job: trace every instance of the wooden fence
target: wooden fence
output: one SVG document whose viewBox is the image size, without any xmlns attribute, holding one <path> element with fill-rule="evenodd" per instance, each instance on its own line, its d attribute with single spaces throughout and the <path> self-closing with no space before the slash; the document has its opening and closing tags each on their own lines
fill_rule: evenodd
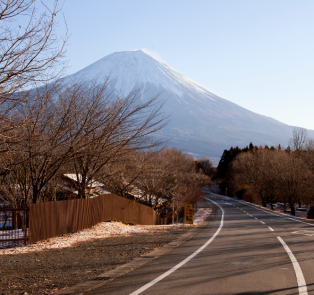
<svg viewBox="0 0 314 295">
<path fill-rule="evenodd" d="M 39 241 L 84 229 L 89 228 L 100 222 L 113 220 L 131 224 L 151 225 L 166 224 L 168 218 L 161 218 L 152 208 L 112 194 L 108 194 L 90 199 L 80 199 L 52 202 L 47 202 L 31 205 L 29 215 L 29 244 L 34 243 Z"/>
</svg>

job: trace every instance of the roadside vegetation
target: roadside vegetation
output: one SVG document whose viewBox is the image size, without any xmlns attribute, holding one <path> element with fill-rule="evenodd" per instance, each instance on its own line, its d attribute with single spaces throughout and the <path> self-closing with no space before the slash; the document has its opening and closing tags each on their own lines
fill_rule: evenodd
<svg viewBox="0 0 314 295">
<path fill-rule="evenodd" d="M 295 210 L 303 205 L 314 206 L 314 196 L 313 192 L 314 186 L 314 148 L 313 141 L 307 137 L 307 131 L 301 127 L 293 131 L 293 135 L 289 146 L 284 149 L 280 145 L 275 147 L 261 146 L 254 146 L 252 143 L 245 148 L 241 149 L 237 147 L 229 150 L 225 150 L 217 168 L 216 180 L 220 185 L 221 193 L 251 202 L 258 203 L 266 207 L 268 203 L 273 210 L 275 203 L 282 203 L 284 212 L 291 211 L 291 215 L 295 215 Z M 308 218 L 314 218 L 312 208 L 308 214 Z"/>
</svg>

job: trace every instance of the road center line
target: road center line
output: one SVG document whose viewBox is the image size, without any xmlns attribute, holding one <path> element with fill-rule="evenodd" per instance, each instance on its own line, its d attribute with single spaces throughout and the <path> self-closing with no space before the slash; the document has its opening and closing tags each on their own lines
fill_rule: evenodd
<svg viewBox="0 0 314 295">
<path fill-rule="evenodd" d="M 267 227 L 272 231 L 274 231 L 271 227 Z"/>
<path fill-rule="evenodd" d="M 306 295 L 308 294 L 307 289 L 306 283 L 304 278 L 303 273 L 297 260 L 292 252 L 285 242 L 283 241 L 281 237 L 277 236 L 278 239 L 281 243 L 289 256 L 294 268 L 297 280 L 299 292 L 299 294 Z"/>
<path fill-rule="evenodd" d="M 312 226 L 314 226 L 314 224 L 309 223 L 299 220 L 295 218 L 290 217 L 283 215 L 278 215 L 281 213 L 277 214 L 273 213 L 266 210 L 264 210 L 258 207 L 247 203 L 239 200 L 234 200 L 237 202 L 239 202 L 246 205 L 256 209 L 262 211 L 266 213 L 271 214 L 278 217 L 285 219 L 289 219 L 300 223 L 306 224 Z"/>
<path fill-rule="evenodd" d="M 262 221 L 259 221 L 263 224 L 266 224 Z"/>
<path fill-rule="evenodd" d="M 202 246 L 189 256 L 181 262 L 166 272 L 137 290 L 130 294 L 131 295 L 136 295 L 141 293 L 160 281 L 178 269 L 185 264 L 190 260 L 193 258 L 203 250 L 214 240 L 221 230 L 223 226 L 224 216 L 224 211 L 221 206 L 220 206 L 215 202 L 211 199 L 205 198 L 205 199 L 210 201 L 217 205 L 221 210 L 222 211 L 222 215 L 219 228 L 217 230 L 213 236 Z"/>
</svg>

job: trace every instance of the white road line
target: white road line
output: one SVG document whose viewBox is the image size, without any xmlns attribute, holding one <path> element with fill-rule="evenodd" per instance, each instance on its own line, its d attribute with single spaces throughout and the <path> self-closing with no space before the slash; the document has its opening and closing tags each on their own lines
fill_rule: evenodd
<svg viewBox="0 0 314 295">
<path fill-rule="evenodd" d="M 314 226 L 314 224 L 309 223 L 299 220 L 295 218 L 288 217 L 286 216 L 273 213 L 266 210 L 264 210 L 256 206 L 245 203 L 243 201 L 237 200 L 233 200 L 239 202 L 243 204 L 254 208 L 258 210 L 262 211 L 266 213 L 271 214 L 278 217 L 288 219 L 301 223 L 312 226 Z"/>
<path fill-rule="evenodd" d="M 277 236 L 278 240 L 280 241 L 290 258 L 294 268 L 297 280 L 299 292 L 299 294 L 306 295 L 308 294 L 307 289 L 306 283 L 304 278 L 303 273 L 297 260 L 292 252 L 285 242 L 283 241 L 281 237 Z"/>
<path fill-rule="evenodd" d="M 274 231 L 271 227 L 267 227 L 272 231 Z"/>
<path fill-rule="evenodd" d="M 259 221 L 263 224 L 266 224 L 262 221 Z"/>
<path fill-rule="evenodd" d="M 257 220 L 257 218 L 255 217 L 253 218 Z"/>
<path fill-rule="evenodd" d="M 131 293 L 130 295 L 136 295 L 141 293 L 160 281 L 178 269 L 189 261 L 193 258 L 199 253 L 203 250 L 214 240 L 221 230 L 223 226 L 224 216 L 224 210 L 217 203 L 210 199 L 204 198 L 212 202 L 218 206 L 221 210 L 222 211 L 222 215 L 219 228 L 217 230 L 213 236 L 202 246 L 189 256 L 181 262 L 166 272 L 137 290 Z"/>
<path fill-rule="evenodd" d="M 236 201 L 240 202 L 248 206 L 252 207 L 256 209 L 272 215 L 282 218 L 288 219 L 301 223 L 312 226 L 314 226 L 314 224 L 309 223 L 298 220 L 299 219 L 292 218 L 285 216 L 277 214 L 264 210 L 252 205 L 241 202 L 243 201 L 235 200 Z M 266 223 L 261 222 L 264 224 Z"/>
</svg>

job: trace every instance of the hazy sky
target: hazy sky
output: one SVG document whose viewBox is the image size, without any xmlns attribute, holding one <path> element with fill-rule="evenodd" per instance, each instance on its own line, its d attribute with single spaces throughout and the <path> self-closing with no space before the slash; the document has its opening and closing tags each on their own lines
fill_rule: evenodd
<svg viewBox="0 0 314 295">
<path fill-rule="evenodd" d="M 276 0 L 220 1 L 148 0 L 143 1 L 131 0 L 66 0 L 63 10 L 71 37 L 67 46 L 67 56 L 70 66 L 68 74 L 75 72 L 113 52 L 140 49 L 145 49 L 184 75 L 206 87 L 210 91 L 257 113 L 272 117 L 290 125 L 314 129 L 314 0 L 308 0 Z M 57 32 L 61 36 L 64 32 L 64 26 L 61 18 Z"/>
</svg>

